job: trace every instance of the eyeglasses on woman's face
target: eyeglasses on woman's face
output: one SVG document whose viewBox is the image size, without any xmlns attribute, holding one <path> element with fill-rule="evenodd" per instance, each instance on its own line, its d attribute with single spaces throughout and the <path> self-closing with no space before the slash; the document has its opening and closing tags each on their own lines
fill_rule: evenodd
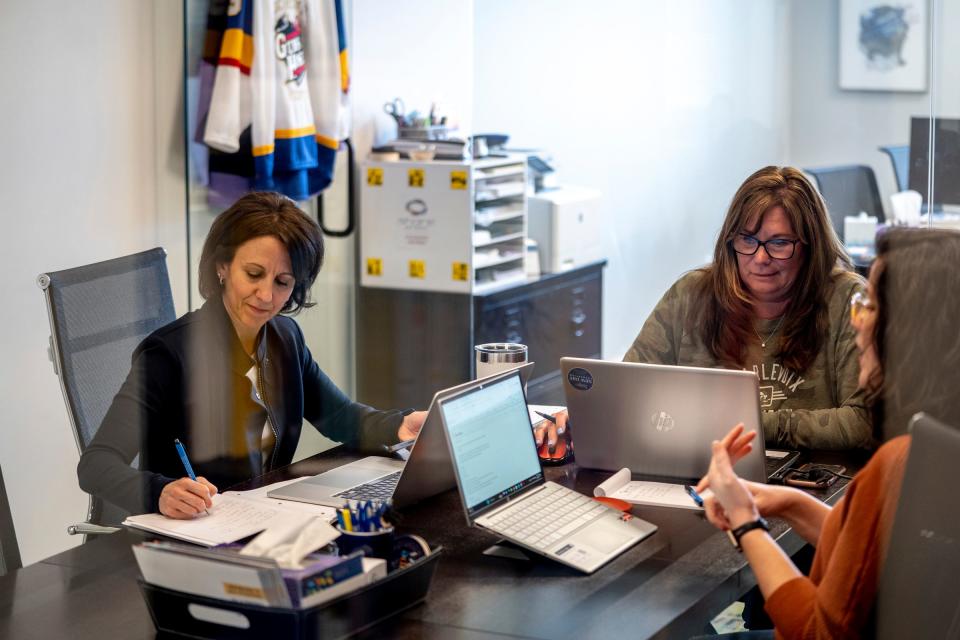
<svg viewBox="0 0 960 640">
<path fill-rule="evenodd" d="M 792 258 L 795 252 L 796 246 L 801 240 L 797 239 L 775 238 L 763 241 L 751 235 L 742 233 L 738 233 L 731 241 L 731 245 L 736 253 L 743 255 L 750 256 L 755 255 L 762 246 L 771 259 L 786 260 Z"/>
<path fill-rule="evenodd" d="M 868 317 L 876 308 L 875 304 L 871 301 L 867 294 L 863 292 L 857 292 L 851 297 L 850 306 L 850 314 L 851 324 L 857 329 L 861 328 Z"/>
</svg>

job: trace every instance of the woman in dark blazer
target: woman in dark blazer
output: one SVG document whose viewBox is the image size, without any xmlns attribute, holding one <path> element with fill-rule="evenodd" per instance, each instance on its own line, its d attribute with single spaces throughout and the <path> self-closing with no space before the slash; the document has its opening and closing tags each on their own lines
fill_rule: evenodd
<svg viewBox="0 0 960 640">
<path fill-rule="evenodd" d="M 327 437 L 359 450 L 372 451 L 387 443 L 416 437 L 426 413 L 377 410 L 349 400 L 320 369 L 312 357 L 297 322 L 286 316 L 312 305 L 307 296 L 323 262 L 323 243 L 320 228 L 291 201 L 277 193 L 250 193 L 215 219 L 204 245 L 199 266 L 199 288 L 205 304 L 150 335 L 134 351 L 130 373 L 114 399 L 96 436 L 82 455 L 77 470 L 82 489 L 134 513 L 158 511 L 173 518 L 190 518 L 207 508 L 217 490 L 292 462 L 304 418 Z M 174 443 L 177 438 L 187 448 L 198 480 L 186 476 Z M 139 453 L 139 469 L 129 465 Z"/>
</svg>

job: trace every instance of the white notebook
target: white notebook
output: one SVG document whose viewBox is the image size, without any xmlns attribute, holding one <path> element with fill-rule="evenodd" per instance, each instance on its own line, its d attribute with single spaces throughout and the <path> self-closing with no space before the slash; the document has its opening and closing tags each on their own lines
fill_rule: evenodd
<svg viewBox="0 0 960 640">
<path fill-rule="evenodd" d="M 697 506 L 682 484 L 677 484 L 647 481 L 639 481 L 631 480 L 631 471 L 625 467 L 594 488 L 594 496 L 616 498 L 635 504 L 681 508 L 702 511 L 702 507 Z M 708 490 L 700 496 L 710 495 Z"/>
<path fill-rule="evenodd" d="M 209 509 L 209 514 L 201 514 L 191 520 L 176 520 L 157 513 L 130 516 L 122 523 L 127 526 L 206 546 L 213 546 L 235 542 L 293 518 L 302 519 L 306 512 L 329 521 L 337 512 L 332 508 L 274 499 L 266 497 L 267 491 L 297 479 L 246 492 L 230 491 L 212 497 L 214 506 Z"/>
</svg>

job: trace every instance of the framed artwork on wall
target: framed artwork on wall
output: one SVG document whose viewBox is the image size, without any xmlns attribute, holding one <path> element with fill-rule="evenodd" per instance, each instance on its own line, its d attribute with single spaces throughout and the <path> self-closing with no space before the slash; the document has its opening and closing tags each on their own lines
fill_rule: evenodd
<svg viewBox="0 0 960 640">
<path fill-rule="evenodd" d="M 839 85 L 841 89 L 855 90 L 906 91 L 922 92 L 927 90 L 928 17 L 926 0 L 907 0 L 895 5 L 895 0 L 840 0 L 839 35 Z"/>
</svg>

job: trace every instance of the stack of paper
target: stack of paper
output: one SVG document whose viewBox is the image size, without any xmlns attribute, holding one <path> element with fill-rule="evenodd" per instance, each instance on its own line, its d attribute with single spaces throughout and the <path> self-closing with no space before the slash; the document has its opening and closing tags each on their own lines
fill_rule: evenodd
<svg viewBox="0 0 960 640">
<path fill-rule="evenodd" d="M 331 508 L 290 501 L 277 500 L 266 496 L 266 492 L 298 479 L 294 479 L 247 492 L 229 491 L 213 497 L 214 506 L 209 509 L 209 513 L 202 514 L 191 520 L 177 520 L 158 514 L 147 514 L 130 516 L 122 523 L 127 526 L 206 546 L 213 546 L 230 543 L 245 538 L 274 526 L 282 526 L 293 518 L 302 519 L 304 514 L 310 514 L 328 521 L 335 518 L 336 510 Z"/>
<path fill-rule="evenodd" d="M 631 471 L 624 467 L 594 489 L 594 495 L 598 497 L 607 497 L 619 499 L 635 504 L 662 506 L 695 510 L 703 510 L 694 501 L 683 484 L 676 484 L 647 481 L 637 481 L 631 480 Z M 708 489 L 701 497 L 709 496 Z"/>
<path fill-rule="evenodd" d="M 333 599 L 386 576 L 386 560 L 362 557 L 358 554 L 347 557 L 327 556 L 325 560 L 320 556 L 303 570 L 283 570 L 271 559 L 241 555 L 234 549 L 204 549 L 174 543 L 148 542 L 133 546 L 133 550 L 144 579 L 149 584 L 181 592 L 215 599 L 286 608 L 307 608 Z"/>
</svg>

